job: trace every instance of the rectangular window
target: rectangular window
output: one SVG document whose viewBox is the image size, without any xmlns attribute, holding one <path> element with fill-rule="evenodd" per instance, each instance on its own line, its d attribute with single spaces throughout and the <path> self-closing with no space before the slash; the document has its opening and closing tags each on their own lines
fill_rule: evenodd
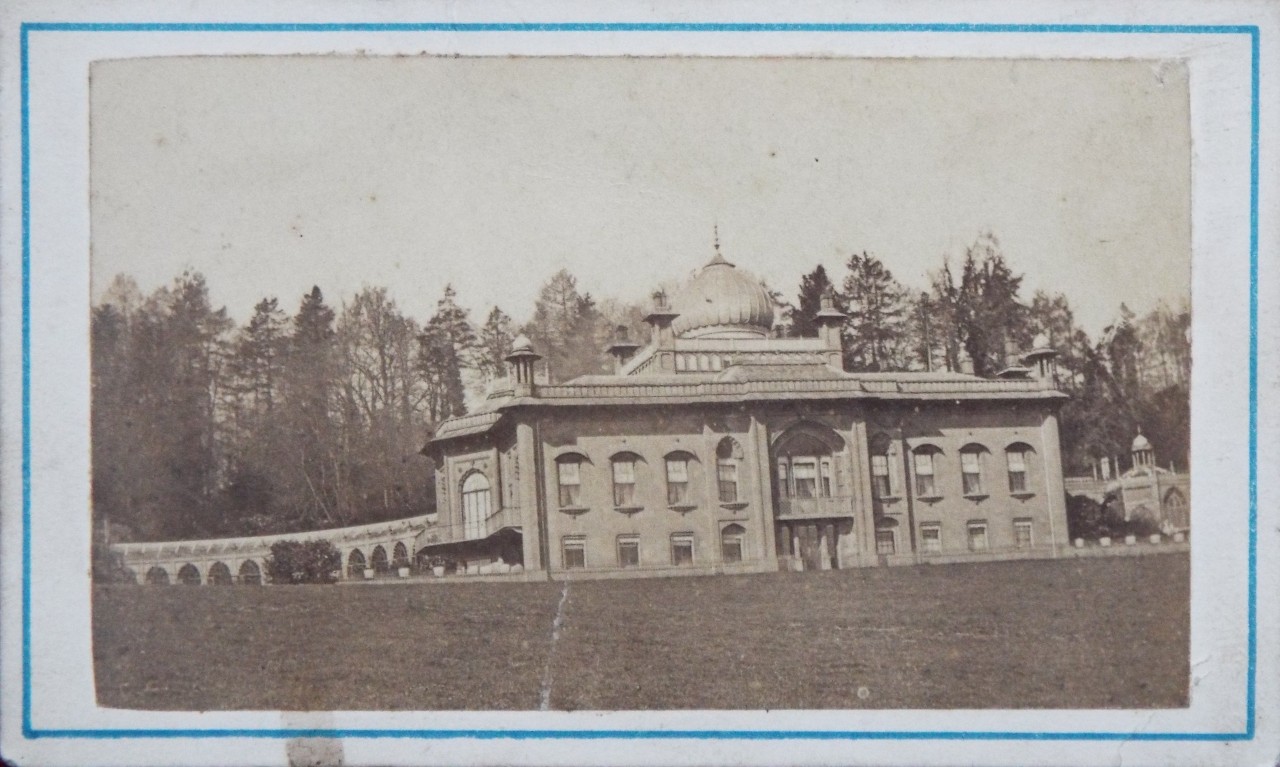
<svg viewBox="0 0 1280 767">
<path fill-rule="evenodd" d="M 585 536 L 568 536 L 562 539 L 562 556 L 564 569 L 579 569 L 585 567 Z"/>
<path fill-rule="evenodd" d="M 1025 454 L 1021 451 L 1011 451 L 1007 453 L 1009 487 L 1010 493 L 1025 493 L 1027 488 L 1026 465 Z"/>
<path fill-rule="evenodd" d="M 687 360 L 686 356 L 682 354 L 678 354 L 675 358 L 677 372 L 682 372 L 687 370 Z"/>
<path fill-rule="evenodd" d="M 890 497 L 891 491 L 888 455 L 872 455 L 871 460 L 871 465 L 873 481 L 873 490 L 875 497 L 880 498 Z"/>
<path fill-rule="evenodd" d="M 743 541 L 741 535 L 726 534 L 722 536 L 722 558 L 724 562 L 729 563 L 741 562 L 743 558 Z"/>
<path fill-rule="evenodd" d="M 896 536 L 894 530 L 876 530 L 875 535 L 876 553 L 880 555 L 891 555 L 896 553 Z"/>
<path fill-rule="evenodd" d="M 914 458 L 916 481 L 916 496 L 921 497 L 937 497 L 936 488 L 934 478 L 934 465 L 933 454 L 928 452 L 914 453 Z"/>
<path fill-rule="evenodd" d="M 981 460 L 980 452 L 961 452 L 961 459 L 963 486 L 964 495 L 982 495 Z"/>
<path fill-rule="evenodd" d="M 833 469 L 831 458 L 822 458 L 820 462 L 820 489 L 823 497 L 832 497 Z"/>
<path fill-rule="evenodd" d="M 618 565 L 623 568 L 630 567 L 634 567 L 639 565 L 639 537 L 634 535 L 627 535 L 618 537 L 617 544 L 617 551 Z"/>
<path fill-rule="evenodd" d="M 969 523 L 967 528 L 968 534 L 968 542 L 969 550 L 974 551 L 985 551 L 988 549 L 987 526 L 985 523 Z"/>
<path fill-rule="evenodd" d="M 672 534 L 671 541 L 671 550 L 672 564 L 677 566 L 692 565 L 694 556 L 694 536 L 690 533 Z"/>
<path fill-rule="evenodd" d="M 666 459 L 667 493 L 668 505 L 682 505 L 688 502 L 689 492 L 688 460 L 682 458 Z"/>
<path fill-rule="evenodd" d="M 717 463 L 718 484 L 720 501 L 726 503 L 737 502 L 738 498 L 737 486 L 738 482 L 738 468 L 735 461 L 728 459 L 722 459 Z"/>
<path fill-rule="evenodd" d="M 920 528 L 921 536 L 921 547 L 924 553 L 939 553 L 942 551 L 941 540 L 941 529 L 939 524 L 922 524 Z"/>
<path fill-rule="evenodd" d="M 792 460 L 792 472 L 794 480 L 796 498 L 816 498 L 818 485 L 817 466 L 816 462 L 812 460 Z"/>
<path fill-rule="evenodd" d="M 1030 548 L 1033 544 L 1033 524 L 1031 520 L 1014 520 L 1015 544 L 1017 548 Z"/>
<path fill-rule="evenodd" d="M 581 486 L 580 473 L 580 464 L 576 461 L 565 461 L 558 463 L 559 489 L 559 504 L 562 508 L 579 506 L 580 501 L 580 490 Z"/>
<path fill-rule="evenodd" d="M 613 499 L 615 507 L 632 507 L 635 502 L 635 461 L 628 459 L 619 459 L 612 462 L 613 480 Z"/>
<path fill-rule="evenodd" d="M 787 461 L 784 459 L 780 459 L 777 464 L 779 493 L 781 497 L 788 498 L 792 496 L 792 492 L 789 482 L 789 474 Z"/>
</svg>

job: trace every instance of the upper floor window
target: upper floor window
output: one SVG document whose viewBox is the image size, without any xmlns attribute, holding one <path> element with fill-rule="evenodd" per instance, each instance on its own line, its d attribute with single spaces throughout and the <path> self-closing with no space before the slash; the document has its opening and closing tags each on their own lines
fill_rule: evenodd
<svg viewBox="0 0 1280 767">
<path fill-rule="evenodd" d="M 667 486 L 667 501 L 669 505 L 683 505 L 689 503 L 689 457 L 685 454 L 672 454 L 667 456 L 665 462 Z"/>
<path fill-rule="evenodd" d="M 630 507 L 635 505 L 636 481 L 636 461 L 634 456 L 629 454 L 621 454 L 612 460 L 613 499 L 615 507 Z"/>
<path fill-rule="evenodd" d="M 485 475 L 479 471 L 473 471 L 467 475 L 462 484 L 461 493 L 465 539 L 472 539 L 484 537 L 486 521 L 490 513 L 491 498 L 489 481 Z"/>
<path fill-rule="evenodd" d="M 873 496 L 877 498 L 885 498 L 893 495 L 892 480 L 890 470 L 889 448 L 890 444 L 888 438 L 878 434 L 870 442 L 872 485 Z"/>
<path fill-rule="evenodd" d="M 1031 449 L 1028 445 L 1017 443 L 1008 447 L 1006 453 L 1009 489 L 1010 493 L 1025 493 L 1028 487 L 1027 475 Z"/>
<path fill-rule="evenodd" d="M 937 458 L 939 451 L 931 445 L 925 445 L 915 449 L 913 455 L 916 496 L 926 498 L 938 496 L 936 477 Z"/>
<path fill-rule="evenodd" d="M 719 500 L 723 503 L 734 503 L 738 501 L 739 463 L 742 457 L 742 451 L 737 442 L 729 437 L 722 439 L 717 448 L 717 475 Z"/>
<path fill-rule="evenodd" d="M 832 445 L 816 436 L 808 425 L 784 437 L 778 446 L 777 473 L 779 494 L 783 497 L 803 499 L 832 497 L 835 483 Z M 838 437 L 832 432 L 830 442 L 838 441 Z"/>
<path fill-rule="evenodd" d="M 557 460 L 559 495 L 559 506 L 564 509 L 581 506 L 581 462 L 577 456 L 569 456 Z"/>
<path fill-rule="evenodd" d="M 983 495 L 983 458 L 985 451 L 981 446 L 971 444 L 964 447 L 961 451 L 962 490 L 964 495 Z"/>
</svg>

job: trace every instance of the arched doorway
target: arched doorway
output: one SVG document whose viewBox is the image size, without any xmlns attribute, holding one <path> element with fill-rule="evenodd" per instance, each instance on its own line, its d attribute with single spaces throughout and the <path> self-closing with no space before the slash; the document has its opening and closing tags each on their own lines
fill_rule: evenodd
<svg viewBox="0 0 1280 767">
<path fill-rule="evenodd" d="M 358 549 L 353 549 L 348 557 L 347 568 L 347 573 L 350 578 L 359 578 L 363 577 L 363 572 L 366 568 L 366 559 L 362 552 Z"/>
<path fill-rule="evenodd" d="M 188 563 L 183 565 L 178 572 L 178 581 L 184 585 L 189 585 L 196 586 L 201 585 L 201 577 L 198 569 L 192 564 Z"/>
<path fill-rule="evenodd" d="M 853 501 L 844 467 L 848 460 L 845 440 L 830 427 L 812 422 L 802 422 L 783 432 L 775 441 L 772 449 L 779 555 L 790 569 L 821 570 L 838 568 L 840 564 L 840 541 L 851 533 L 854 516 Z"/>
<path fill-rule="evenodd" d="M 260 585 L 262 581 L 261 571 L 257 563 L 252 560 L 247 560 L 239 567 L 239 579 L 241 584 L 254 585 Z"/>
<path fill-rule="evenodd" d="M 389 572 L 390 568 L 386 550 L 381 544 L 374 548 L 370 558 L 371 565 L 374 570 L 376 575 L 383 576 Z"/>
<path fill-rule="evenodd" d="M 230 570 L 226 564 L 222 562 L 215 562 L 210 568 L 208 573 L 207 580 L 208 584 L 213 585 L 230 585 L 233 581 Z"/>
<path fill-rule="evenodd" d="M 147 571 L 145 579 L 147 584 L 152 585 L 168 585 L 171 581 L 168 573 L 163 567 L 153 566 Z"/>
<path fill-rule="evenodd" d="M 468 541 L 485 537 L 485 524 L 490 512 L 491 499 L 490 484 L 486 476 L 478 471 L 473 471 L 464 478 L 461 489 L 463 512 L 464 536 Z"/>
</svg>

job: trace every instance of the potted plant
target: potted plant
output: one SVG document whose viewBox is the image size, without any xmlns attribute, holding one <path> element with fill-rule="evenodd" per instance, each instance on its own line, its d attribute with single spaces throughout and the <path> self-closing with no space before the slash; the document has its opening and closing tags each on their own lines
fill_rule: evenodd
<svg viewBox="0 0 1280 767">
<path fill-rule="evenodd" d="M 444 577 L 446 566 L 446 562 L 444 558 L 440 556 L 431 556 L 426 559 L 426 564 L 431 570 L 435 577 Z"/>
<path fill-rule="evenodd" d="M 376 571 L 372 568 L 365 568 L 363 571 L 363 575 L 364 579 L 369 580 L 373 579 Z"/>
<path fill-rule="evenodd" d="M 410 566 L 406 563 L 400 563 L 400 564 L 397 570 L 398 576 L 401 578 L 407 578 L 410 573 Z"/>
</svg>

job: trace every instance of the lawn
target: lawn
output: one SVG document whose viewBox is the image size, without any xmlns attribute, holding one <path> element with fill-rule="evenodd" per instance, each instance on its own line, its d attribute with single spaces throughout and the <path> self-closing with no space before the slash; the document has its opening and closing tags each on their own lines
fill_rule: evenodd
<svg viewBox="0 0 1280 767">
<path fill-rule="evenodd" d="M 739 576 L 572 582 L 568 584 L 559 639 L 551 640 L 564 583 L 482 583 L 285 587 L 111 587 L 95 590 L 94 631 L 98 696 L 104 706 L 150 709 L 536 709 L 547 678 L 552 709 L 769 708 L 1153 708 L 1186 706 L 1189 671 L 1189 562 L 1185 554 L 968 564 Z"/>
</svg>

